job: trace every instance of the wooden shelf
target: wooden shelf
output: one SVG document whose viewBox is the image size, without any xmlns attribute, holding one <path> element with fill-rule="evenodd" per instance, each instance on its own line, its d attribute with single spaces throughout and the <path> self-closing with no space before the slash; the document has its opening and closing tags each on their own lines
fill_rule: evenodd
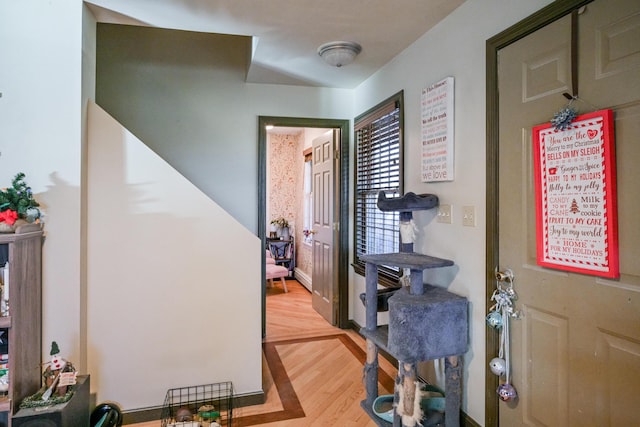
<svg viewBox="0 0 640 427">
<path fill-rule="evenodd" d="M 11 408 L 11 401 L 7 396 L 3 396 L 1 397 L 0 398 L 0 412 L 8 412 Z"/>
<path fill-rule="evenodd" d="M 10 316 L 0 317 L 0 328 L 9 331 L 2 337 L 8 339 L 9 358 L 8 363 L 10 387 L 8 395 L 0 398 L 0 412 L 8 413 L 9 426 L 19 403 L 27 396 L 34 394 L 41 387 L 42 373 L 41 369 L 42 313 L 41 305 L 42 297 L 42 286 L 41 278 L 43 233 L 40 224 L 28 224 L 18 227 L 14 233 L 0 233 L 0 245 L 3 249 L 3 262 L 6 256 L 9 263 L 9 277 L 10 299 L 9 304 Z"/>
</svg>

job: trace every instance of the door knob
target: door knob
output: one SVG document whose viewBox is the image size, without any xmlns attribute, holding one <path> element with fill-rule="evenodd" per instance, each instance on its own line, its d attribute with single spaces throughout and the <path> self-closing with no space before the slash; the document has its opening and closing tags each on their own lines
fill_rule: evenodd
<svg viewBox="0 0 640 427">
<path fill-rule="evenodd" d="M 512 270 L 508 269 L 501 271 L 500 272 L 496 266 L 495 273 L 495 277 L 498 282 L 512 282 L 514 277 Z"/>
</svg>

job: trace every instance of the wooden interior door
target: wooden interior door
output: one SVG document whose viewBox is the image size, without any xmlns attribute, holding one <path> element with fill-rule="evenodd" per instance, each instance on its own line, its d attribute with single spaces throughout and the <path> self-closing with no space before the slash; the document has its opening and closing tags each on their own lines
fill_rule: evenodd
<svg viewBox="0 0 640 427">
<path fill-rule="evenodd" d="M 336 252 L 334 248 L 338 233 L 334 201 L 334 196 L 336 192 L 336 157 L 334 153 L 338 152 L 339 130 L 333 130 L 313 140 L 312 144 L 313 208 L 313 240 L 312 247 L 313 268 L 312 277 L 312 307 L 334 326 L 337 321 L 338 301 L 337 303 L 338 289 Z"/>
<path fill-rule="evenodd" d="M 536 233 L 532 136 L 532 127 L 549 121 L 568 102 L 561 94 L 572 91 L 571 70 L 571 17 L 567 16 L 500 50 L 498 54 L 499 119 L 499 187 L 498 191 L 499 269 L 512 269 L 515 277 L 516 308 L 522 310 L 522 319 L 511 321 L 511 382 L 518 392 L 518 399 L 510 403 L 500 402 L 499 423 L 504 426 L 625 426 L 638 424 L 637 398 L 640 394 L 640 246 L 640 228 L 635 217 L 640 210 L 640 166 L 640 36 L 640 3 L 636 0 L 597 0 L 587 5 L 578 18 L 578 84 L 580 101 L 573 101 L 580 114 L 606 108 L 614 109 L 617 168 L 617 189 L 620 267 L 621 277 L 613 280 L 541 267 L 536 264 Z"/>
</svg>

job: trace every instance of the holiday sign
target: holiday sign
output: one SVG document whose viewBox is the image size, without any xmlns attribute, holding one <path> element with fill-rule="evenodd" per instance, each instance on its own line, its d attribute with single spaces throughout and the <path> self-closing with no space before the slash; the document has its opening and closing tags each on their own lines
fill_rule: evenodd
<svg viewBox="0 0 640 427">
<path fill-rule="evenodd" d="M 559 130 L 548 124 L 533 127 L 534 164 L 537 232 L 537 263 L 543 266 L 587 274 L 612 278 L 619 277 L 615 164 L 612 110 L 604 110 L 579 116 L 565 129 Z"/>
</svg>

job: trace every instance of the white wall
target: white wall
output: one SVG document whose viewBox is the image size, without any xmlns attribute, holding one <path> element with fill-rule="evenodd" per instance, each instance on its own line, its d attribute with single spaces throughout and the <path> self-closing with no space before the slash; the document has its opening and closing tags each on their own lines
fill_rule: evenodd
<svg viewBox="0 0 640 427">
<path fill-rule="evenodd" d="M 231 380 L 237 394 L 250 394 L 262 391 L 261 372 L 260 241 L 253 230 L 240 223 L 202 193 L 125 129 L 111 122 L 99 108 L 93 108 L 90 130 L 88 202 L 88 355 L 93 389 L 98 393 L 98 400 L 116 400 L 126 411 L 160 405 L 167 388 Z M 243 218 L 256 223 L 258 205 L 251 202 L 257 192 L 257 169 L 236 166 L 253 158 L 257 163 L 257 116 L 261 114 L 298 117 L 350 117 L 350 110 L 336 104 L 351 104 L 352 91 L 269 85 L 248 85 L 233 78 L 226 81 L 216 81 L 237 101 L 231 104 L 225 96 L 212 99 L 207 111 L 224 115 L 232 125 L 221 129 L 220 139 L 242 147 L 239 160 L 229 156 L 226 160 L 234 175 L 225 180 L 226 185 L 235 189 L 238 202 L 244 206 Z M 184 142 L 185 152 L 194 157 L 192 174 L 205 175 L 212 172 L 196 161 L 197 150 L 189 150 L 189 139 Z M 150 101 L 143 96 L 134 100 L 143 105 Z"/>
<path fill-rule="evenodd" d="M 43 352 L 47 358 L 51 341 L 56 340 L 64 356 L 77 363 L 81 360 L 81 331 L 80 327 L 81 249 L 81 110 L 82 0 L 52 1 L 48 0 L 16 1 L 2 0 L 0 4 L 0 51 L 2 55 L 0 70 L 0 167 L 0 186 L 8 186 L 16 173 L 22 171 L 46 213 L 45 240 L 43 258 Z"/>
<path fill-rule="evenodd" d="M 465 358 L 464 398 L 463 410 L 477 422 L 484 424 L 485 326 L 485 157 L 485 41 L 549 3 L 549 0 L 468 0 L 448 17 L 357 88 L 355 96 L 356 114 L 360 114 L 400 90 L 404 89 L 405 111 L 405 191 L 437 194 L 441 203 L 452 205 L 453 224 L 444 224 L 435 222 L 435 211 L 413 213 L 420 232 L 414 247 L 415 251 L 454 260 L 454 267 L 426 272 L 425 280 L 468 298 L 470 302 L 470 349 Z M 421 89 L 448 76 L 455 77 L 455 181 L 440 183 L 422 183 L 420 177 L 421 140 L 420 105 Z M 364 278 L 352 272 L 350 280 L 352 288 L 352 311 L 354 320 L 360 324 L 365 323 L 364 308 L 357 297 L 364 289 Z M 462 227 L 462 205 L 476 206 L 476 227 Z"/>
<path fill-rule="evenodd" d="M 95 104 L 90 104 L 89 113 L 88 282 L 88 355 L 93 389 L 97 391 L 97 400 L 119 401 L 125 409 L 157 406 L 168 389 L 231 380 L 238 394 L 262 390 L 261 367 L 261 264 L 245 261 L 261 257 L 261 241 Z"/>
</svg>

